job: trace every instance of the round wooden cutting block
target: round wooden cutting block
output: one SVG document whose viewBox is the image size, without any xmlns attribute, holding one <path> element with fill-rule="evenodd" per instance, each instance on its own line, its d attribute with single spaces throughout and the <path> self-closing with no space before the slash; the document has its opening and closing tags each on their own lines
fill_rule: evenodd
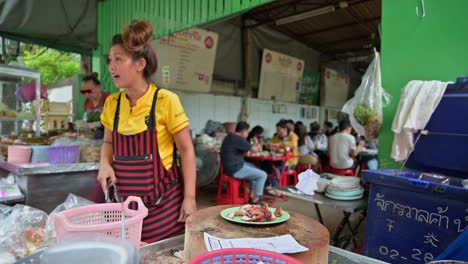
<svg viewBox="0 0 468 264">
<path fill-rule="evenodd" d="M 187 261 L 207 251 L 204 240 L 204 232 L 222 238 L 256 238 L 269 237 L 290 234 L 295 238 L 298 243 L 310 249 L 307 251 L 288 255 L 297 259 L 305 263 L 324 264 L 328 263 L 328 256 L 330 235 L 328 231 L 325 227 L 315 220 L 298 213 L 288 211 L 291 215 L 290 219 L 283 223 L 272 225 L 254 225 L 240 224 L 225 220 L 220 216 L 220 212 L 225 209 L 233 207 L 231 204 L 227 206 L 216 206 L 203 209 L 196 212 L 189 217 L 186 222 L 186 228 L 184 250 Z"/>
</svg>

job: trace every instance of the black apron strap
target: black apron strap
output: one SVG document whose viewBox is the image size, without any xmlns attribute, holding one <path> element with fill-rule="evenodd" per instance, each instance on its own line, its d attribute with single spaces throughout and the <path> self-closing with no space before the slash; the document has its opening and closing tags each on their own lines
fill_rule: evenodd
<svg viewBox="0 0 468 264">
<path fill-rule="evenodd" d="M 149 118 L 150 119 L 146 120 L 147 125 L 148 129 L 153 130 L 151 131 L 156 130 L 156 107 L 158 94 L 160 90 L 158 87 L 154 94 L 151 108 Z"/>
<path fill-rule="evenodd" d="M 119 115 L 120 109 L 120 104 L 122 92 L 120 92 L 117 101 L 118 99 L 116 110 L 114 117 L 113 130 L 114 131 L 118 132 Z"/>
</svg>

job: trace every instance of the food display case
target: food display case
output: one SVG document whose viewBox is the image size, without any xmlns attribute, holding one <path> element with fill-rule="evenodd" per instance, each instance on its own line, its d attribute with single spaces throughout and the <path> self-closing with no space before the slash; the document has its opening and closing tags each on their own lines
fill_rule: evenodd
<svg viewBox="0 0 468 264">
<path fill-rule="evenodd" d="M 35 135 L 40 137 L 40 121 L 41 117 L 40 100 L 41 91 L 40 80 L 40 75 L 39 71 L 34 70 L 17 66 L 13 66 L 0 64 L 0 102 L 4 105 L 9 106 L 10 110 L 8 111 L 4 110 L 0 111 L 0 131 L 3 133 L 8 130 L 16 131 L 16 134 L 20 134 L 21 128 L 22 121 L 35 120 Z M 35 88 L 35 115 L 21 115 L 18 113 L 20 110 L 20 103 L 16 95 L 19 88 L 29 82 L 34 82 Z"/>
</svg>

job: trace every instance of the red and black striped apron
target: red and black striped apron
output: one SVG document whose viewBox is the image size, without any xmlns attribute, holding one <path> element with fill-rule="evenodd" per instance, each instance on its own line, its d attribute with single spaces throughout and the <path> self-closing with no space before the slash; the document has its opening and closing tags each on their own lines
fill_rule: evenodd
<svg viewBox="0 0 468 264">
<path fill-rule="evenodd" d="M 164 167 L 158 151 L 158 141 L 156 125 L 156 105 L 159 88 L 155 92 L 150 112 L 146 121 L 148 129 L 146 131 L 133 135 L 123 135 L 118 133 L 118 128 L 120 107 L 121 93 L 118 98 L 117 108 L 114 116 L 113 139 L 113 166 L 117 180 L 117 187 L 121 195 L 124 199 L 129 196 L 136 196 L 141 197 L 149 212 L 143 223 L 142 241 L 150 243 L 184 233 L 185 224 L 177 222 L 180 212 L 183 196 L 182 186 L 180 180 L 180 174 L 175 157 L 176 150 L 174 146 L 174 158 L 172 168 L 168 170 Z"/>
</svg>

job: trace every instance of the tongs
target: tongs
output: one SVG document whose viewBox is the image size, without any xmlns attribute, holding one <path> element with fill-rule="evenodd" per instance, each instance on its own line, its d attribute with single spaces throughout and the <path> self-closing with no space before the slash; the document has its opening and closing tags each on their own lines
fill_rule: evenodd
<svg viewBox="0 0 468 264">
<path fill-rule="evenodd" d="M 110 184 L 109 182 L 107 185 L 105 195 L 105 202 L 107 203 L 111 203 L 115 202 L 113 200 L 114 199 L 116 203 L 120 203 L 123 202 L 120 195 L 115 183 L 113 182 Z M 110 186 L 112 183 L 113 189 L 113 199 L 110 196 Z"/>
<path fill-rule="evenodd" d="M 121 203 L 121 212 L 122 230 L 121 232 L 122 236 L 122 240 L 126 240 L 126 235 L 125 220 L 125 216 L 124 205 L 123 200 L 114 182 L 112 182 L 113 190 L 113 197 L 116 203 Z M 109 188 L 110 190 L 110 185 L 108 182 L 105 194 L 105 199 L 106 203 L 113 203 L 113 201 L 110 197 L 110 193 Z"/>
</svg>

